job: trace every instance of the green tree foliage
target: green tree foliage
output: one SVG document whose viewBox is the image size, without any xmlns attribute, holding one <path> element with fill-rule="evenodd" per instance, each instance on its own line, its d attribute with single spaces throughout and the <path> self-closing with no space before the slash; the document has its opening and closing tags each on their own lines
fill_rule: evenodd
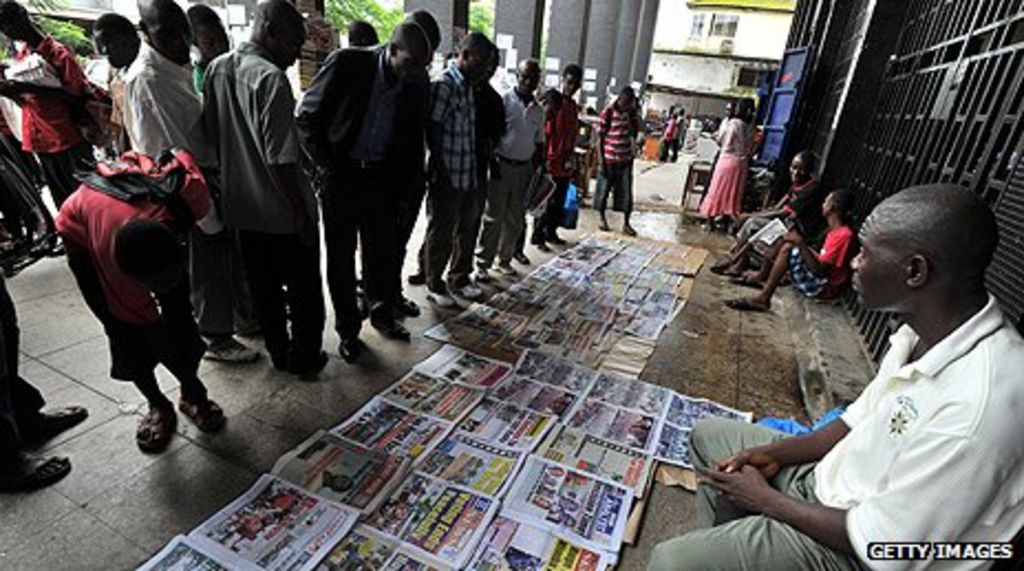
<svg viewBox="0 0 1024 571">
<path fill-rule="evenodd" d="M 489 37 L 493 37 L 494 14 L 492 6 L 482 2 L 471 2 L 469 16 L 469 30 L 482 33 Z"/>
<path fill-rule="evenodd" d="M 93 52 L 93 48 L 92 43 L 85 29 L 74 23 L 67 21 L 45 16 L 36 16 L 35 20 L 41 29 L 46 33 L 61 43 L 72 48 L 77 53 L 81 55 L 87 55 Z"/>
<path fill-rule="evenodd" d="M 379 2 L 371 0 L 325 0 L 326 17 L 343 35 L 351 22 L 359 20 L 367 21 L 374 26 L 380 39 L 384 41 L 392 35 L 393 31 L 401 22 L 404 16 L 401 5 L 390 7 L 382 6 Z"/>
</svg>

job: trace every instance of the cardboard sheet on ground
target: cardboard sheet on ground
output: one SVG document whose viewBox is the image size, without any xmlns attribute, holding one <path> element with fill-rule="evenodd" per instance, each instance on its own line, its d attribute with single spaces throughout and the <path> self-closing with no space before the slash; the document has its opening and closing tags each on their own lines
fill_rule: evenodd
<svg viewBox="0 0 1024 571">
<path fill-rule="evenodd" d="M 600 371 L 612 373 L 631 378 L 636 378 L 640 376 L 656 347 L 656 342 L 632 336 L 623 336 L 605 356 L 601 364 Z"/>
<path fill-rule="evenodd" d="M 188 537 L 219 559 L 230 562 L 237 558 L 260 569 L 280 571 L 291 570 L 311 570 L 356 523 L 359 512 L 316 496 L 292 484 L 269 475 L 264 475 L 247 492 L 192 531 Z"/>
<path fill-rule="evenodd" d="M 409 459 L 372 450 L 323 431 L 318 431 L 294 450 L 282 456 L 274 466 L 272 473 L 326 499 L 342 503 L 365 514 L 372 512 L 405 475 L 410 467 Z"/>
<path fill-rule="evenodd" d="M 508 494 L 505 504 L 506 512 L 526 523 L 561 534 L 591 549 L 617 553 L 621 544 L 633 495 L 631 489 L 610 481 L 536 457 L 530 457 Z"/>
<path fill-rule="evenodd" d="M 418 473 L 412 473 L 380 508 L 365 521 L 366 525 L 393 539 L 401 541 L 404 546 L 430 560 L 457 568 L 463 567 L 472 555 L 488 523 L 495 513 L 498 505 L 496 500 L 464 488 Z"/>
</svg>

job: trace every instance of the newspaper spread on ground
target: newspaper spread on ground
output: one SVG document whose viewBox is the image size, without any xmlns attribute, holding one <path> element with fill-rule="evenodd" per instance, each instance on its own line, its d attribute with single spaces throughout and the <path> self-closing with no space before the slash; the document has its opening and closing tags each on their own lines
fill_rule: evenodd
<svg viewBox="0 0 1024 571">
<path fill-rule="evenodd" d="M 610 441 L 646 452 L 652 451 L 659 424 L 659 418 L 636 411 L 615 406 L 593 398 L 586 398 L 577 407 L 567 422 L 569 427 L 596 435 Z"/>
<path fill-rule="evenodd" d="M 580 394 L 588 390 L 596 377 L 596 372 L 565 359 L 546 354 L 538 351 L 529 350 L 525 352 L 517 363 L 514 370 L 515 375 L 554 386 L 560 387 L 575 393 Z"/>
<path fill-rule="evenodd" d="M 479 354 L 487 355 L 506 361 L 514 361 L 518 356 L 518 351 L 509 341 L 526 325 L 527 319 L 522 316 L 502 311 L 483 304 L 473 304 L 460 315 L 432 327 L 425 332 L 426 337 L 442 342 L 453 344 Z"/>
<path fill-rule="evenodd" d="M 448 571 L 448 567 L 424 561 L 413 554 L 403 551 L 399 541 L 387 537 L 364 525 L 360 525 L 355 528 L 339 542 L 319 564 L 316 571 Z"/>
<path fill-rule="evenodd" d="M 598 377 L 588 393 L 588 397 L 621 407 L 635 410 L 656 417 L 661 417 L 669 403 L 672 391 L 663 387 L 634 379 L 630 379 L 609 373 L 601 373 Z"/>
<path fill-rule="evenodd" d="M 539 570 L 554 571 L 604 571 L 614 563 L 614 558 L 603 552 L 586 548 L 549 531 L 539 529 L 509 516 L 498 515 L 487 529 L 479 549 L 467 569 L 474 571 Z"/>
<path fill-rule="evenodd" d="M 423 458 L 417 469 L 425 474 L 454 483 L 480 493 L 497 498 L 503 494 L 525 457 L 526 453 L 501 447 L 458 433 L 454 433 L 442 442 Z"/>
<path fill-rule="evenodd" d="M 510 373 L 511 367 L 507 364 L 471 353 L 451 345 L 445 345 L 430 357 L 413 368 L 424 374 L 449 381 L 476 387 L 490 388 L 494 386 Z"/>
<path fill-rule="evenodd" d="M 269 475 L 263 475 L 248 491 L 192 531 L 188 537 L 221 560 L 231 561 L 237 558 L 266 570 L 311 570 L 355 524 L 358 516 L 356 511 L 312 494 L 293 484 Z"/>
<path fill-rule="evenodd" d="M 260 569 L 236 557 L 229 560 L 219 560 L 194 541 L 184 536 L 178 535 L 157 554 L 137 569 L 137 571 L 228 571 L 233 569 L 254 571 Z"/>
<path fill-rule="evenodd" d="M 553 416 L 536 412 L 491 398 L 487 397 L 458 424 L 455 430 L 484 441 L 521 451 L 532 451 L 538 445 L 555 421 Z"/>
<path fill-rule="evenodd" d="M 411 371 L 386 390 L 382 395 L 386 400 L 425 414 L 433 416 L 449 422 L 456 422 L 466 415 L 484 396 L 484 390 L 450 382 L 438 377 L 432 377 L 416 371 Z"/>
<path fill-rule="evenodd" d="M 295 449 L 281 457 L 273 468 L 272 473 L 326 499 L 344 504 L 365 513 L 373 511 L 409 470 L 410 459 L 369 449 L 364 446 L 323 431 L 319 431 Z"/>
<path fill-rule="evenodd" d="M 666 413 L 664 422 L 659 433 L 655 456 L 660 461 L 690 469 L 693 467 L 690 451 L 691 430 L 696 422 L 704 418 L 717 417 L 746 422 L 750 422 L 753 415 L 749 412 L 742 412 L 706 399 L 695 399 L 673 392 Z"/>
<path fill-rule="evenodd" d="M 458 568 L 463 567 L 472 555 L 488 523 L 497 509 L 497 500 L 438 479 L 413 472 L 380 508 L 365 521 L 366 525 L 392 538 L 399 540 L 407 547 L 443 564 Z"/>
<path fill-rule="evenodd" d="M 536 453 L 540 457 L 608 479 L 629 487 L 634 491 L 634 496 L 641 499 L 645 494 L 654 460 L 649 454 L 636 449 L 609 441 L 589 433 L 573 429 L 563 425 L 558 425 L 549 434 Z"/>
<path fill-rule="evenodd" d="M 558 532 L 588 548 L 616 553 L 620 549 L 633 496 L 631 489 L 608 480 L 535 457 L 531 456 L 507 495 L 504 510 L 524 522 L 548 530 Z"/>
<path fill-rule="evenodd" d="M 378 396 L 373 398 L 361 409 L 342 424 L 332 429 L 331 433 L 353 442 L 362 444 L 372 449 L 415 459 L 441 440 L 451 428 L 452 424 L 389 402 Z"/>
<path fill-rule="evenodd" d="M 579 396 L 570 390 L 534 381 L 524 377 L 513 375 L 505 379 L 493 390 L 492 395 L 496 398 L 538 412 L 551 414 L 561 419 L 573 406 Z"/>
</svg>

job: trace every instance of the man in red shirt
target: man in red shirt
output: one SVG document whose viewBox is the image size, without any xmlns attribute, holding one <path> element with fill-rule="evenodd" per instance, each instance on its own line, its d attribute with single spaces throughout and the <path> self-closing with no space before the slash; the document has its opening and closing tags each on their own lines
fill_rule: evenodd
<svg viewBox="0 0 1024 571">
<path fill-rule="evenodd" d="M 204 179 L 189 155 L 177 155 L 184 169 L 184 181 L 176 195 L 162 201 L 145 197 L 128 202 L 84 184 L 65 203 L 54 221 L 66 247 L 68 261 L 87 304 L 103 325 L 110 344 L 112 378 L 133 382 L 149 403 L 149 411 L 140 423 L 136 433 L 137 445 L 145 452 L 158 452 L 165 449 L 176 427 L 175 408 L 159 388 L 154 372 L 157 363 L 165 366 L 182 384 L 178 409 L 204 431 L 213 432 L 224 426 L 223 410 L 209 398 L 196 372 L 205 349 L 192 311 L 189 282 L 185 267 L 184 233 L 209 213 L 211 201 Z M 139 154 L 138 165 L 143 173 L 160 167 L 149 158 Z"/>
<path fill-rule="evenodd" d="M 609 192 L 613 194 L 613 208 L 624 213 L 623 232 L 629 236 L 635 236 L 636 232 L 629 223 L 633 204 L 632 186 L 634 151 L 635 142 L 640 129 L 640 123 L 636 111 L 636 96 L 633 88 L 628 86 L 623 89 L 613 104 L 604 110 L 601 115 L 598 130 L 601 146 L 601 172 L 597 187 L 595 207 L 600 213 L 600 229 L 606 231 L 610 230 L 605 212 Z"/>
<path fill-rule="evenodd" d="M 823 212 L 828 223 L 828 228 L 821 253 L 816 253 L 806 244 L 805 237 L 796 230 L 791 230 L 786 236 L 761 292 L 754 297 L 733 299 L 726 302 L 727 307 L 741 311 L 770 311 L 771 300 L 783 277 L 788 274 L 794 287 L 807 298 L 832 299 L 838 296 L 849 282 L 851 275 L 850 263 L 855 249 L 855 234 L 850 227 L 849 216 L 853 206 L 853 193 L 848 190 L 837 190 L 826 197 L 823 207 Z"/>
<path fill-rule="evenodd" d="M 0 7 L 0 32 L 14 40 L 24 42 L 32 52 L 39 55 L 52 69 L 62 86 L 62 90 L 33 90 L 30 86 L 0 80 L 0 94 L 20 100 L 23 112 L 23 128 L 22 145 L 24 151 L 36 153 L 52 197 L 58 208 L 77 186 L 73 174 L 92 158 L 92 148 L 83 138 L 80 129 L 72 119 L 73 100 L 86 98 L 89 87 L 74 52 L 47 35 L 33 22 L 25 8 L 17 2 L 4 2 Z"/>
<path fill-rule="evenodd" d="M 562 71 L 562 103 L 557 115 L 545 123 L 547 170 L 556 183 L 556 189 L 548 203 L 544 215 L 535 221 L 532 242 L 542 251 L 550 251 L 546 243 L 561 245 L 565 243 L 556 233 L 564 218 L 564 206 L 568 186 L 574 174 L 575 168 L 574 154 L 578 131 L 578 122 L 579 108 L 574 98 L 581 85 L 582 79 L 582 68 L 576 64 L 570 64 Z"/>
</svg>

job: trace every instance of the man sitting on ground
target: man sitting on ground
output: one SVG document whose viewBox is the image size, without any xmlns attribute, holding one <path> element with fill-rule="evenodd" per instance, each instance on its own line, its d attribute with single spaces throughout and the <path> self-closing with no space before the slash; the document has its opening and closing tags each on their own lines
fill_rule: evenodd
<svg viewBox="0 0 1024 571">
<path fill-rule="evenodd" d="M 765 265 L 769 275 L 759 274 L 750 283 L 764 283 L 760 293 L 754 297 L 734 299 L 726 302 L 727 307 L 742 311 L 770 311 L 772 297 L 784 277 L 788 275 L 795 288 L 806 297 L 821 299 L 833 299 L 839 296 L 850 279 L 849 261 L 854 247 L 854 233 L 850 226 L 850 213 L 853 203 L 853 193 L 847 190 L 838 190 L 828 195 L 822 208 L 828 224 L 828 231 L 820 254 L 816 253 L 808 244 L 803 234 L 796 227 L 787 233 L 772 265 Z"/>
<path fill-rule="evenodd" d="M 812 244 L 817 244 L 827 224 L 822 214 L 822 206 L 825 196 L 824 190 L 814 176 L 819 162 L 819 156 L 811 151 L 802 151 L 793 158 L 789 168 L 793 187 L 771 210 L 742 214 L 737 218 L 741 225 L 737 235 L 737 242 L 730 252 L 729 256 L 710 268 L 713 273 L 739 277 L 747 267 L 749 256 L 756 247 L 755 237 L 760 238 L 759 233 L 774 220 L 784 219 L 797 225 Z M 773 260 L 778 250 L 778 240 L 770 240 L 770 235 L 761 241 L 770 247 L 764 253 L 767 258 Z"/>
<path fill-rule="evenodd" d="M 697 494 L 699 530 L 656 546 L 649 570 L 810 569 L 866 569 L 868 561 L 876 569 L 920 569 L 932 561 L 871 562 L 868 546 L 877 542 L 1008 542 L 1024 524 L 1024 420 L 1019 411 L 1024 394 L 1019 372 L 1024 368 L 1024 340 L 985 289 L 985 273 L 997 247 L 996 220 L 979 196 L 950 185 L 910 188 L 882 202 L 869 217 L 861 233 L 862 250 L 854 261 L 854 284 L 866 308 L 894 313 L 906 324 L 891 337 L 891 346 L 874 380 L 840 418 L 810 435 L 791 437 L 749 424 L 715 419 L 697 423 L 692 434 L 693 461 L 702 481 Z M 988 562 L 962 561 L 947 568 L 980 569 Z"/>
</svg>

